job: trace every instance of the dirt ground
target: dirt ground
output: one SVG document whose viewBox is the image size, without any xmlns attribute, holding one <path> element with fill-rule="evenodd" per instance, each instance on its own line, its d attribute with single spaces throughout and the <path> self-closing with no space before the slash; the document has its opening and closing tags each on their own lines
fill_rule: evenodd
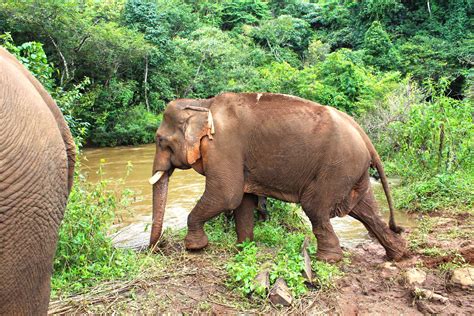
<svg viewBox="0 0 474 316">
<path fill-rule="evenodd" d="M 420 219 L 418 227 L 404 233 L 412 251 L 407 258 L 399 262 L 387 263 L 384 250 L 377 242 L 367 242 L 349 250 L 351 262 L 340 264 L 340 269 L 344 272 L 344 276 L 336 281 L 333 288 L 322 291 L 312 287 L 307 295 L 297 300 L 289 307 L 273 306 L 266 300 L 243 297 L 226 286 L 225 260 L 229 255 L 211 246 L 205 251 L 193 253 L 186 252 L 178 242 L 166 245 L 163 250 L 171 258 L 161 266 L 145 270 L 141 276 L 132 281 L 105 284 L 84 294 L 51 302 L 50 307 L 50 314 L 75 313 L 138 313 L 149 314 L 158 312 L 183 313 L 235 314 L 243 312 L 249 314 L 302 314 L 312 315 L 325 314 L 358 315 L 378 314 L 391 315 L 446 314 L 467 315 L 474 314 L 474 289 L 453 285 L 450 279 L 452 269 L 474 264 L 473 215 L 468 213 L 446 215 L 446 213 L 433 213 Z M 426 281 L 416 287 L 432 291 L 448 299 L 445 303 L 428 299 L 422 299 L 414 292 L 415 285 L 408 285 L 405 279 L 405 271 L 415 267 L 426 272 Z"/>
</svg>

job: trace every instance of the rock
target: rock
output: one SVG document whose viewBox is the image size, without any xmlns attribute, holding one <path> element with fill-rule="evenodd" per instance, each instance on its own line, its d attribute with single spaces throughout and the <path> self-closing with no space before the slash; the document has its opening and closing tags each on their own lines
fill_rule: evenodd
<svg viewBox="0 0 474 316">
<path fill-rule="evenodd" d="M 418 311 L 419 311 L 425 315 L 431 315 L 438 314 L 440 311 L 440 309 L 435 306 L 430 305 L 430 304 L 425 301 L 420 300 L 416 302 L 416 304 Z"/>
<path fill-rule="evenodd" d="M 302 255 L 304 259 L 304 264 L 303 277 L 310 283 L 312 283 L 312 277 L 313 279 L 311 265 L 311 260 L 308 253 L 307 248 L 309 245 L 310 241 L 308 237 L 305 237 L 305 238 L 302 245 Z"/>
<path fill-rule="evenodd" d="M 257 286 L 266 288 L 264 289 L 267 290 L 268 290 L 270 286 L 269 273 L 268 269 L 263 271 L 259 272 L 255 278 L 255 283 L 256 281 Z"/>
<path fill-rule="evenodd" d="M 277 305 L 290 306 L 292 303 L 293 298 L 289 289 L 286 283 L 282 278 L 278 278 L 275 283 L 269 294 L 269 298 L 272 304 Z"/>
<path fill-rule="evenodd" d="M 459 268 L 454 270 L 451 278 L 451 282 L 455 285 L 462 287 L 460 288 L 465 288 L 474 287 L 474 268 L 470 267 L 466 267 L 462 268 Z"/>
<path fill-rule="evenodd" d="M 380 273 L 383 278 L 389 278 L 394 276 L 398 274 L 399 269 L 395 266 L 393 262 L 386 262 L 379 265 L 380 270 L 381 268 L 381 273 Z"/>
<path fill-rule="evenodd" d="M 413 296 L 414 294 L 415 298 L 421 299 L 425 299 L 433 301 L 438 301 L 444 304 L 445 304 L 450 300 L 446 297 L 429 290 L 420 288 L 415 288 L 413 291 Z"/>
<path fill-rule="evenodd" d="M 407 284 L 412 285 L 418 284 L 421 285 L 426 279 L 426 272 L 420 269 L 416 268 L 411 268 L 404 273 L 404 278 Z"/>
<path fill-rule="evenodd" d="M 142 251 L 148 249 L 149 242 L 150 238 L 150 229 L 148 223 L 136 223 L 125 227 L 121 229 L 117 232 L 110 236 L 113 244 L 115 248 L 131 249 L 137 251 Z"/>
</svg>

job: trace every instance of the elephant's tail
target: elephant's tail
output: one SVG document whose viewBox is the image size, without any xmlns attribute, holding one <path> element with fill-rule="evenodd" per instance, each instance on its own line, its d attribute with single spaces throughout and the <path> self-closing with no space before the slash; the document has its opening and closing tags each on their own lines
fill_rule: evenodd
<svg viewBox="0 0 474 316">
<path fill-rule="evenodd" d="M 389 222 L 389 226 L 392 231 L 396 233 L 401 233 L 404 229 L 401 227 L 396 225 L 394 216 L 394 212 L 393 201 L 391 196 L 389 187 L 386 175 L 385 175 L 381 160 L 378 154 L 372 144 L 370 144 L 369 149 L 371 153 L 372 159 L 372 164 L 376 169 L 379 175 L 385 195 L 386 196 L 390 212 Z"/>
</svg>

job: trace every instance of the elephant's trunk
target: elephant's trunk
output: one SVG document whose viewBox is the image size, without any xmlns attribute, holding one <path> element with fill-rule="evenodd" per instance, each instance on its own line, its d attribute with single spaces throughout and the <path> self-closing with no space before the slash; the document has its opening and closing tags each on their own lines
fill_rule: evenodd
<svg viewBox="0 0 474 316">
<path fill-rule="evenodd" d="M 154 248 L 162 234 L 163 222 L 164 215 L 167 197 L 168 191 L 168 186 L 170 171 L 165 171 L 156 183 L 153 184 L 153 210 L 152 225 L 150 239 L 150 248 Z"/>
</svg>

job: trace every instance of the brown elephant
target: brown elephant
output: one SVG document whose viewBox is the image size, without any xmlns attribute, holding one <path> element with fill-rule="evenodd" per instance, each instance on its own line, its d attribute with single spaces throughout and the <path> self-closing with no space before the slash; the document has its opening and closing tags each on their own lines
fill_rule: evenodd
<svg viewBox="0 0 474 316">
<path fill-rule="evenodd" d="M 379 157 L 368 137 L 350 116 L 333 108 L 288 95 L 264 93 L 225 93 L 212 98 L 203 100 L 183 99 L 172 101 L 167 107 L 156 135 L 157 144 L 152 177 L 149 182 L 153 184 L 153 221 L 150 243 L 153 247 L 161 235 L 164 209 L 166 203 L 168 179 L 175 168 L 184 169 L 192 168 L 206 177 L 205 192 L 188 216 L 188 232 L 184 242 L 187 249 L 201 249 L 209 243 L 203 228 L 204 223 L 225 210 L 234 210 L 238 242 L 253 238 L 253 211 L 257 204 L 258 196 L 271 197 L 290 202 L 300 203 L 304 211 L 309 218 L 318 244 L 317 255 L 321 260 L 336 261 L 342 259 L 342 251 L 329 219 L 348 214 L 362 222 L 369 231 L 374 234 L 386 250 L 389 259 L 399 259 L 405 254 L 405 242 L 397 233 L 401 230 L 395 225 L 392 202 L 386 177 Z M 376 168 L 380 176 L 390 209 L 390 229 L 380 217 L 370 184 L 368 170 L 371 166 Z"/>
<path fill-rule="evenodd" d="M 10 54 L 0 47 L 0 314 L 46 314 L 50 296 L 50 282 L 58 235 L 58 228 L 63 216 L 73 179 L 75 159 L 75 145 L 69 129 L 57 105 L 38 81 Z"/>
</svg>

